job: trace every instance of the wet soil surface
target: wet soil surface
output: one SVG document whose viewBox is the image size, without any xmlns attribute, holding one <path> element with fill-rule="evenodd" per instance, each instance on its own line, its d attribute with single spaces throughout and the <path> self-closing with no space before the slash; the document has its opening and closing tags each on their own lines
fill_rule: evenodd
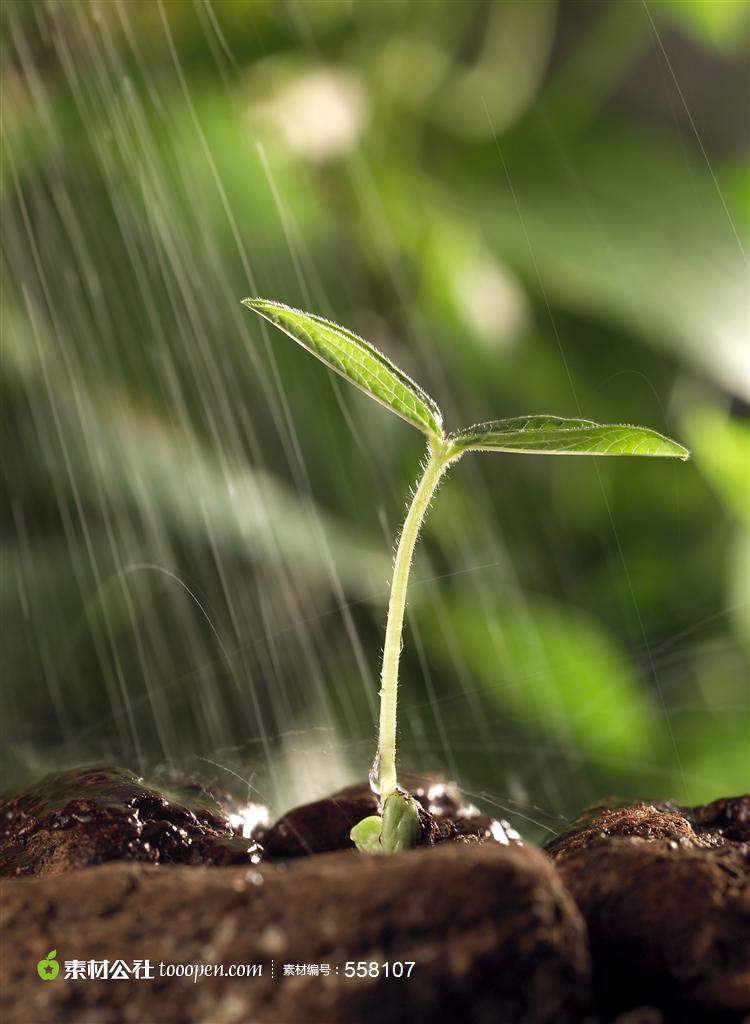
<svg viewBox="0 0 750 1024">
<path fill-rule="evenodd" d="M 228 797 L 183 783 L 167 796 L 147 786 L 131 772 L 110 768 L 93 768 L 52 774 L 22 793 L 0 801 L 0 876 L 57 874 L 113 860 L 131 860 L 152 863 L 224 865 L 294 857 L 352 848 L 348 831 L 364 817 L 377 812 L 377 798 L 366 783 L 348 787 L 327 798 L 291 810 L 270 827 L 255 825 L 246 836 L 234 823 L 233 806 Z M 492 819 L 464 800 L 456 786 L 432 775 L 404 775 L 403 783 L 422 808 L 420 845 L 433 845 L 447 841 L 518 843 L 519 837 L 507 822 Z M 252 817 L 265 820 L 264 808 L 254 805 Z"/>
<path fill-rule="evenodd" d="M 608 801 L 587 810 L 541 852 L 523 846 L 509 824 L 484 816 L 451 784 L 424 774 L 402 779 L 422 807 L 422 846 L 435 846 L 391 857 L 369 857 L 351 848 L 349 828 L 376 809 L 378 801 L 367 785 L 355 786 L 286 813 L 271 827 L 246 824 L 263 819 L 259 806 L 243 817 L 222 794 L 183 784 L 166 796 L 124 770 L 89 769 L 47 777 L 39 785 L 0 804 L 0 867 L 4 924 L 14 941 L 3 949 L 0 1017 L 26 1024 L 94 1024 L 251 1021 L 290 1024 L 378 1024 L 397 1020 L 564 1023 L 597 1024 L 750 1024 L 750 796 L 724 799 L 702 807 Z M 36 976 L 36 963 L 54 948 L 61 960 L 145 959 L 173 964 L 262 964 L 265 973 L 254 978 L 158 976 L 140 983 L 58 979 L 46 985 Z M 417 961 L 411 978 L 346 978 L 345 962 Z M 329 964 L 329 974 L 286 975 L 284 965 Z"/>
<path fill-rule="evenodd" d="M 121 769 L 93 768 L 50 774 L 34 787 L 0 802 L 0 875 L 40 875 L 61 873 L 112 860 L 131 860 L 152 863 L 209 864 L 222 865 L 247 861 L 253 852 L 253 843 L 232 830 L 226 811 L 211 794 L 196 786 L 182 786 L 173 800 L 144 785 L 142 780 L 130 772 Z"/>
<path fill-rule="evenodd" d="M 349 833 L 352 827 L 365 817 L 377 813 L 378 799 L 369 786 L 361 784 L 342 789 L 328 798 L 295 808 L 284 815 L 260 838 L 266 857 L 293 857 L 351 848 Z M 494 841 L 504 845 L 520 842 L 520 837 L 508 822 L 490 818 L 465 801 L 455 785 L 430 775 L 403 774 L 402 785 L 420 804 L 422 829 L 419 845 L 433 845 L 447 841 L 465 842 Z"/>
</svg>

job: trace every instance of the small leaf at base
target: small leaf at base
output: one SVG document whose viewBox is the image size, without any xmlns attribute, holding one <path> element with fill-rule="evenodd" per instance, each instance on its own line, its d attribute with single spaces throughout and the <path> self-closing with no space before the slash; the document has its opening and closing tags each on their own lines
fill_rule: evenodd
<svg viewBox="0 0 750 1024">
<path fill-rule="evenodd" d="M 420 821 L 418 804 L 414 799 L 401 792 L 397 791 L 392 793 L 386 798 L 383 808 L 380 843 L 384 853 L 393 853 L 413 848 L 420 833 Z"/>
<path fill-rule="evenodd" d="M 360 852 L 375 854 L 382 854 L 384 851 L 380 843 L 382 820 L 377 814 L 363 819 L 350 830 L 350 838 Z"/>
</svg>

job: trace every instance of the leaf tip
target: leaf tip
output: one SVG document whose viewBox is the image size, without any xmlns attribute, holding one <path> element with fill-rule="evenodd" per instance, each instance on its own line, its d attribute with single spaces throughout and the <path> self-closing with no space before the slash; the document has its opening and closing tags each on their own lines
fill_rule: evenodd
<svg viewBox="0 0 750 1024">
<path fill-rule="evenodd" d="M 279 320 L 283 318 L 284 312 L 295 312 L 290 308 L 276 301 L 258 297 L 246 297 L 240 303 L 255 312 L 265 319 L 274 324 L 281 327 Z"/>
<path fill-rule="evenodd" d="M 669 438 L 665 438 L 667 445 L 667 450 L 659 453 L 668 457 L 676 458 L 681 461 L 686 462 L 691 459 L 691 451 L 679 443 Z"/>
</svg>

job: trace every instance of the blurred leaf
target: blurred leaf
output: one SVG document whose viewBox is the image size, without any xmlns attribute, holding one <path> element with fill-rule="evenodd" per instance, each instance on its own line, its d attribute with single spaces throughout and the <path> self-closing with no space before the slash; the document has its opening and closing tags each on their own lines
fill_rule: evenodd
<svg viewBox="0 0 750 1024">
<path fill-rule="evenodd" d="M 556 0 L 538 0 L 533 4 L 501 3 L 482 5 L 479 9 L 481 20 L 481 47 L 476 60 L 466 68 L 462 62 L 455 62 L 453 70 L 435 99 L 431 114 L 446 130 L 462 138 L 486 138 L 506 130 L 521 116 L 535 97 L 544 76 L 553 40 L 557 7 Z"/>
<path fill-rule="evenodd" d="M 148 614 L 158 590 L 163 588 L 163 579 L 154 573 L 130 572 L 118 562 L 117 553 L 103 528 L 90 531 L 86 542 L 54 537 L 27 545 L 3 549 L 5 571 L 0 589 L 0 612 L 6 628 L 1 660 L 5 677 L 14 688 L 45 678 L 66 679 L 73 673 L 96 673 L 100 668 L 98 658 L 104 644 L 112 642 L 121 635 L 136 628 L 139 619 Z M 72 705 L 72 693 L 66 692 L 66 700 Z"/>
<path fill-rule="evenodd" d="M 750 232 L 750 166 L 744 154 L 738 158 L 725 163 L 720 181 L 720 186 L 727 199 L 732 214 L 737 218 L 738 228 L 743 230 L 746 238 Z"/>
<path fill-rule="evenodd" d="M 389 360 L 370 344 L 350 331 L 319 316 L 291 308 L 275 301 L 249 298 L 244 300 L 244 304 L 258 313 L 335 371 L 430 437 L 442 438 L 441 414 L 435 402 Z"/>
<path fill-rule="evenodd" d="M 713 643 L 698 643 L 683 647 L 678 668 L 681 700 L 670 712 L 672 729 L 678 748 L 689 791 L 689 799 L 693 802 L 707 802 L 718 797 L 750 791 L 750 709 L 747 698 L 748 663 L 747 652 L 717 640 Z"/>
<path fill-rule="evenodd" d="M 689 458 L 689 452 L 679 444 L 649 429 L 627 425 L 602 425 L 589 421 L 546 416 L 527 416 L 484 423 L 452 433 L 449 437 L 451 441 L 451 453 L 475 450 L 514 452 L 561 455 L 574 455 L 676 457 L 684 461 Z"/>
<path fill-rule="evenodd" d="M 527 326 L 529 311 L 525 292 L 515 274 L 491 251 L 478 226 L 436 213 L 429 222 L 423 257 L 420 261 L 420 305 L 449 337 L 461 336 L 466 342 L 466 346 L 452 346 L 451 351 L 465 360 L 464 373 L 476 364 L 476 347 L 494 355 L 518 341 L 521 331 Z"/>
<path fill-rule="evenodd" d="M 685 430 L 695 454 L 696 463 L 719 497 L 741 522 L 750 528 L 750 422 L 731 418 L 719 410 L 706 407 L 692 412 L 686 417 Z"/>
<path fill-rule="evenodd" d="M 524 605 L 479 605 L 467 597 L 447 598 L 442 629 L 433 621 L 425 621 L 424 629 L 436 656 L 450 670 L 456 651 L 490 704 L 495 704 L 519 723 L 561 739 L 587 754 L 611 758 L 646 757 L 662 733 L 659 714 L 650 696 L 619 648 L 595 622 L 580 612 L 537 599 Z M 447 631 L 444 627 L 446 621 L 452 625 Z"/>
<path fill-rule="evenodd" d="M 52 428 L 39 457 L 60 493 L 74 488 L 77 499 L 92 502 L 95 509 L 109 508 L 109 515 L 115 515 L 123 502 L 140 513 L 146 532 L 170 530 L 251 556 L 268 566 L 283 567 L 318 583 L 338 586 L 338 582 L 363 598 L 379 594 L 389 573 L 389 557 L 371 550 L 344 526 L 322 512 L 309 498 L 292 493 L 284 484 L 267 473 L 213 453 L 188 431 L 175 430 L 152 409 L 134 408 L 122 394 L 95 395 L 93 391 L 73 404 L 58 394 L 55 412 L 61 439 Z M 36 443 L 32 433 L 25 442 L 29 449 Z"/>
<path fill-rule="evenodd" d="M 685 769 L 689 774 L 689 799 L 692 804 L 705 803 L 730 794 L 735 795 L 746 794 L 750 789 L 750 724 L 748 720 L 746 707 L 739 703 L 719 728 L 715 728 L 713 721 L 709 729 L 704 720 L 702 732 L 696 745 L 697 749 L 686 759 Z"/>
<path fill-rule="evenodd" d="M 703 164 L 696 158 L 644 136 L 609 130 L 584 143 L 537 148 L 504 158 L 509 185 L 499 162 L 499 177 L 477 201 L 475 217 L 497 249 L 545 301 L 565 309 L 624 327 L 649 343 L 667 348 L 676 359 L 690 364 L 732 394 L 750 398 L 750 381 L 746 365 L 747 325 L 747 255 L 716 184 Z M 415 188 L 408 199 L 425 193 Z"/>
<path fill-rule="evenodd" d="M 750 617 L 748 613 L 750 609 L 750 535 L 745 531 L 740 531 L 730 554 L 730 573 L 729 586 L 730 612 L 734 620 L 736 633 L 744 642 L 746 647 L 750 648 Z"/>
<path fill-rule="evenodd" d="M 743 49 L 743 41 L 747 42 L 747 5 L 741 0 L 654 0 L 654 7 L 662 16 L 664 20 L 669 21 L 683 29 L 698 42 L 728 53 L 739 52 Z"/>
<path fill-rule="evenodd" d="M 750 598 L 750 422 L 733 418 L 720 409 L 704 407 L 691 412 L 685 419 L 685 430 L 694 448 L 696 464 L 721 503 L 736 520 L 738 525 L 734 531 L 727 531 L 731 545 L 727 553 L 729 613 L 734 623 L 736 635 L 747 645 L 750 640 L 750 622 L 748 618 L 748 609 Z"/>
</svg>

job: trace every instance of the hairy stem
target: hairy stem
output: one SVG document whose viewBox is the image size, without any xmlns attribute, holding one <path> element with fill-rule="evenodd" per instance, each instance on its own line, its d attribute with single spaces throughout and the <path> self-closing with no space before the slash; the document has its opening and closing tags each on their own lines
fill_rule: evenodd
<svg viewBox="0 0 750 1024">
<path fill-rule="evenodd" d="M 396 741 L 398 673 L 407 588 L 413 553 L 423 518 L 450 459 L 445 444 L 431 443 L 429 458 L 424 465 L 423 474 L 414 493 L 397 546 L 391 585 L 381 676 L 378 754 L 378 783 L 381 807 L 388 796 L 395 791 L 397 785 L 396 770 Z"/>
</svg>

